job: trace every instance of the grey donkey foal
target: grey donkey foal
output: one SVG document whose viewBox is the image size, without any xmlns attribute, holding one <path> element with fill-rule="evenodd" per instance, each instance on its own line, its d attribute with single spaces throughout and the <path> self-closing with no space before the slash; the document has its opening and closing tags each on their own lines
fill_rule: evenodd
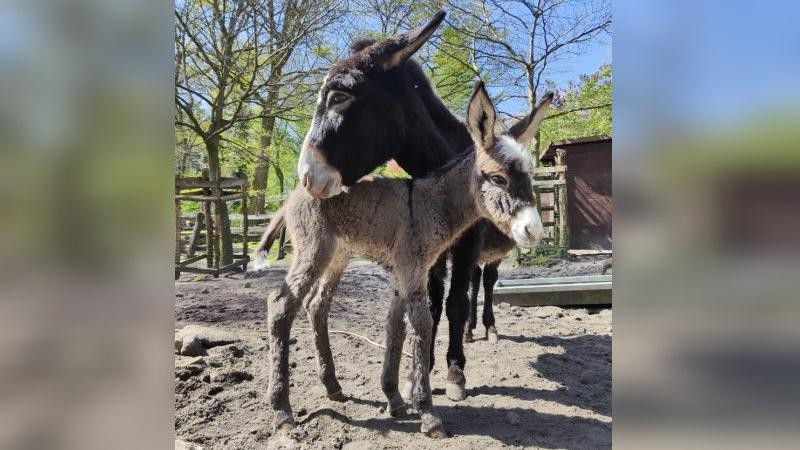
<svg viewBox="0 0 800 450">
<path fill-rule="evenodd" d="M 269 299 L 270 360 L 269 401 L 275 412 L 274 425 L 276 429 L 291 429 L 295 425 L 289 399 L 289 342 L 291 325 L 302 301 L 312 324 L 319 376 L 331 399 L 340 400 L 344 397 L 336 376 L 328 337 L 327 318 L 333 294 L 352 254 L 358 254 L 377 263 L 392 274 L 394 291 L 386 326 L 386 349 L 381 380 L 382 389 L 388 400 L 387 412 L 396 417 L 406 408 L 398 388 L 398 371 L 406 332 L 405 317 L 411 328 L 410 340 L 413 356 L 413 385 L 411 401 L 421 415 L 421 431 L 432 437 L 447 437 L 442 422 L 433 409 L 429 377 L 432 319 L 427 303 L 428 270 L 461 233 L 481 218 L 487 218 L 522 245 L 531 245 L 541 237 L 542 227 L 531 186 L 532 162 L 521 145 L 532 139 L 536 129 L 525 125 L 526 118 L 507 135 L 496 136 L 494 132 L 496 112 L 482 82 L 478 82 L 468 107 L 467 124 L 477 150 L 465 154 L 428 177 L 411 180 L 381 179 L 356 183 L 348 193 L 325 199 L 315 199 L 304 189 L 293 190 L 285 206 L 286 224 L 297 252 L 282 286 Z"/>
</svg>

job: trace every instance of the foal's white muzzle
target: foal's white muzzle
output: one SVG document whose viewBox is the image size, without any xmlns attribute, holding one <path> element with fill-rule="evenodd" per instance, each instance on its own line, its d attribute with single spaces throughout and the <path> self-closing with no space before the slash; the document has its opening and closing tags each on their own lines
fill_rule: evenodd
<svg viewBox="0 0 800 450">
<path fill-rule="evenodd" d="M 329 165 L 322 154 L 314 146 L 304 145 L 298 160 L 298 166 L 297 170 L 300 183 L 314 198 L 330 198 L 342 192 L 341 175 L 338 170 Z"/>
<path fill-rule="evenodd" d="M 526 206 L 517 211 L 511 221 L 511 230 L 513 239 L 521 246 L 528 247 L 532 247 L 537 246 L 544 233 L 544 229 L 541 220 L 540 216 L 536 208 L 531 206 Z"/>
</svg>

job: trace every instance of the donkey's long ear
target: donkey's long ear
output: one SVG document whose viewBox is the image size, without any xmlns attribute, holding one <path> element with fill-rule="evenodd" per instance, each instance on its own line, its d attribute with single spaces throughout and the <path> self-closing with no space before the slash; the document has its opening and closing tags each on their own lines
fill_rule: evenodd
<svg viewBox="0 0 800 450">
<path fill-rule="evenodd" d="M 475 86 L 473 94 L 467 109 L 467 123 L 469 131 L 477 147 L 488 151 L 493 145 L 495 140 L 494 129 L 496 117 L 495 109 L 487 93 L 484 82 L 479 80 Z"/>
<path fill-rule="evenodd" d="M 374 59 L 385 71 L 401 65 L 409 58 L 427 41 L 442 22 L 446 14 L 442 9 L 434 15 L 434 16 L 426 25 L 410 30 L 393 37 L 379 41 L 364 50 L 372 55 Z"/>
<path fill-rule="evenodd" d="M 536 108 L 527 116 L 516 123 L 508 130 L 508 134 L 512 137 L 519 143 L 526 144 L 534 138 L 541 122 L 544 118 L 552 102 L 554 95 L 552 92 L 548 92 L 542 99 Z"/>
</svg>

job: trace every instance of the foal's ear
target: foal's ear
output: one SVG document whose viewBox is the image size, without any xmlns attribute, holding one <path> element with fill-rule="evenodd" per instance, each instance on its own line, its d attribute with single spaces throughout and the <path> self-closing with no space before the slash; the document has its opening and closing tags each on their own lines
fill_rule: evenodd
<svg viewBox="0 0 800 450">
<path fill-rule="evenodd" d="M 516 123 L 509 129 L 507 134 L 515 139 L 519 144 L 526 144 L 534 138 L 541 122 L 544 118 L 552 102 L 554 95 L 552 92 L 546 93 L 536 108 L 527 116 Z"/>
<path fill-rule="evenodd" d="M 489 150 L 492 146 L 495 140 L 494 129 L 496 117 L 495 109 L 487 93 L 484 82 L 479 80 L 475 86 L 473 94 L 467 109 L 467 123 L 469 131 L 477 147 L 484 150 Z"/>
<path fill-rule="evenodd" d="M 407 31 L 396 36 L 379 41 L 365 49 L 364 51 L 372 55 L 375 61 L 385 70 L 400 66 L 414 54 L 427 41 L 442 22 L 446 14 L 442 9 L 434 15 L 434 16 L 426 25 Z"/>
</svg>

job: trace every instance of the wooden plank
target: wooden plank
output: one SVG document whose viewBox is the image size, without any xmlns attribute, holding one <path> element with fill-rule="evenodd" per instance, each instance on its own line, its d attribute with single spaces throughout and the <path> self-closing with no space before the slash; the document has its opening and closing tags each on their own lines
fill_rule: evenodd
<svg viewBox="0 0 800 450">
<path fill-rule="evenodd" d="M 176 199 L 182 200 L 197 201 L 215 201 L 218 199 L 214 196 L 210 195 L 188 195 L 183 194 L 179 195 L 176 195 Z M 243 198 L 243 193 L 235 193 L 222 196 L 221 199 L 223 201 L 230 201 L 239 199 Z"/>
<path fill-rule="evenodd" d="M 544 174 L 548 174 L 561 173 L 566 172 L 566 166 L 543 166 L 541 167 L 536 167 L 534 171 L 534 175 Z"/>
<path fill-rule="evenodd" d="M 567 253 L 571 255 L 579 256 L 594 255 L 612 255 L 612 250 L 592 249 L 570 249 Z"/>
<path fill-rule="evenodd" d="M 557 186 L 565 185 L 567 180 L 534 180 L 532 183 L 534 187 L 539 188 L 553 188 Z"/>
<path fill-rule="evenodd" d="M 196 255 L 186 259 L 186 260 L 180 262 L 178 265 L 182 267 L 193 263 L 202 260 L 206 258 L 208 256 L 205 254 L 199 254 L 201 255 Z"/>
<path fill-rule="evenodd" d="M 504 279 L 498 280 L 495 286 L 498 287 L 521 286 L 530 285 L 549 285 L 567 283 L 577 283 L 612 282 L 612 275 L 593 275 L 591 276 L 552 277 L 546 278 L 509 279 Z"/>
<path fill-rule="evenodd" d="M 495 294 L 500 293 L 510 294 L 519 293 L 534 293 L 557 292 L 572 292 L 594 290 L 612 290 L 612 281 L 600 281 L 598 282 L 588 282 L 566 283 L 535 285 L 500 286 L 495 288 Z"/>
<path fill-rule="evenodd" d="M 612 290 L 602 290 L 567 291 L 547 292 L 495 293 L 493 299 L 493 304 L 503 303 L 507 303 L 518 306 L 567 306 L 612 305 Z"/>
<path fill-rule="evenodd" d="M 187 188 L 212 188 L 217 187 L 215 183 L 203 177 L 188 177 L 186 178 L 180 178 L 175 180 L 176 187 Z M 227 188 L 240 187 L 246 184 L 246 179 L 224 177 L 220 180 L 219 184 L 221 188 Z"/>
</svg>

